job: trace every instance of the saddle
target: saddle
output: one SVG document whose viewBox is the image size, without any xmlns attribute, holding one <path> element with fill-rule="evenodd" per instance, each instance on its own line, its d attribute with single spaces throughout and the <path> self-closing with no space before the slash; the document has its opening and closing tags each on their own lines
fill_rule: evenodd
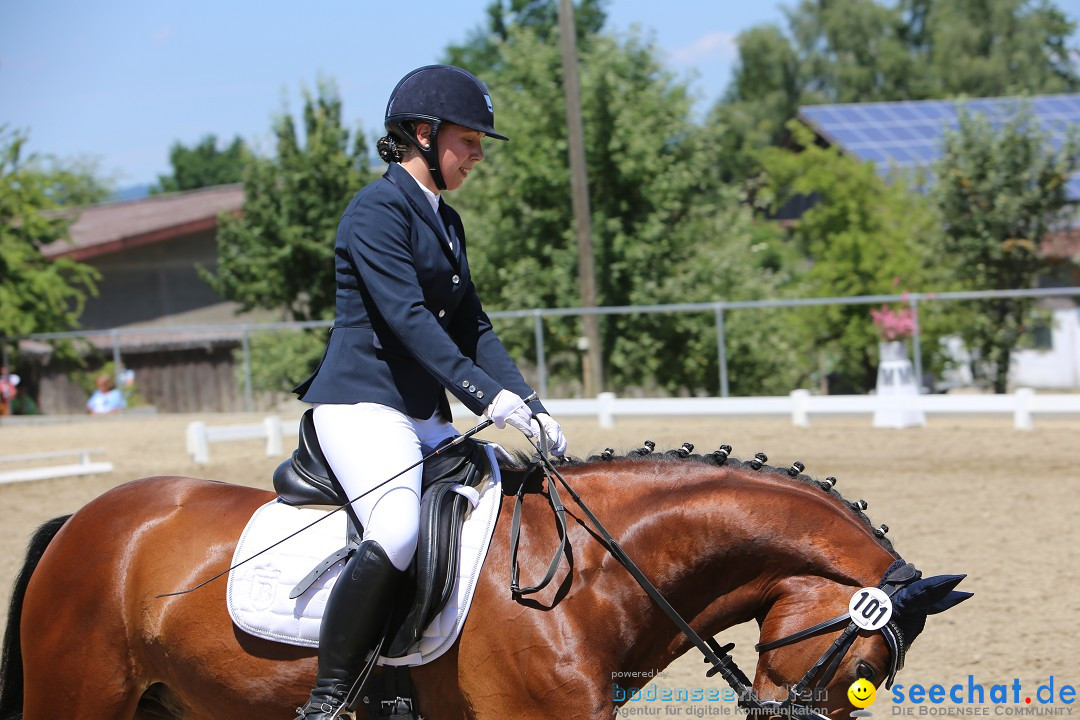
<svg viewBox="0 0 1080 720">
<path fill-rule="evenodd" d="M 419 537 L 417 551 L 395 605 L 402 609 L 391 618 L 390 630 L 382 651 L 383 656 L 389 658 L 402 657 L 418 641 L 424 630 L 444 607 L 452 592 L 459 560 L 461 529 L 471 503 L 464 488 L 473 489 L 483 480 L 486 456 L 479 443 L 469 439 L 426 461 L 423 468 Z M 343 506 L 349 499 L 330 469 L 320 448 L 313 420 L 313 410 L 308 409 L 300 420 L 298 446 L 289 459 L 281 463 L 274 473 L 274 488 L 283 502 L 296 506 L 314 505 Z M 292 597 L 298 597 L 335 564 L 350 555 L 360 545 L 363 529 L 351 506 L 346 508 L 349 518 L 346 545 L 322 561 L 293 590 Z"/>
</svg>

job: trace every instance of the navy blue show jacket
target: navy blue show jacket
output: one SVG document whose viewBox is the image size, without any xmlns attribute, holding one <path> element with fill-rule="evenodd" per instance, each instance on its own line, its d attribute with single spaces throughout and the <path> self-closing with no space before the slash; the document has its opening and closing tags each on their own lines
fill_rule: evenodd
<svg viewBox="0 0 1080 720">
<path fill-rule="evenodd" d="M 439 219 L 417 182 L 399 164 L 391 164 L 383 177 L 362 189 L 350 202 L 339 224 L 335 243 L 336 317 L 324 356 L 315 372 L 295 390 L 304 402 L 346 404 L 373 402 L 389 406 L 416 418 L 429 418 L 437 409 L 446 420 L 451 419 L 446 389 L 478 416 L 504 387 L 525 398 L 532 392 L 495 333 L 478 297 L 467 264 L 464 230 L 459 215 L 443 203 L 440 212 L 455 249 L 449 247 Z M 529 404 L 535 412 L 546 412 L 539 402 Z"/>
</svg>

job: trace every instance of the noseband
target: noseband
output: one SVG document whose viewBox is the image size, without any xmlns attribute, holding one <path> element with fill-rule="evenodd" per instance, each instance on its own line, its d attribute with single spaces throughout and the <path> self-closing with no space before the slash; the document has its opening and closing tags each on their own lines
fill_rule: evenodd
<svg viewBox="0 0 1080 720">
<path fill-rule="evenodd" d="M 758 699 L 750 681 L 730 654 L 734 646 L 733 642 L 722 646 L 713 638 L 703 639 L 672 606 L 632 560 L 548 459 L 544 437 L 539 445 L 541 466 L 547 480 L 552 505 L 561 520 L 565 512 L 557 491 L 556 477 L 586 515 L 597 531 L 599 539 L 611 555 L 621 563 L 656 604 L 703 654 L 706 663 L 712 667 L 705 673 L 708 678 L 719 673 L 736 693 L 738 704 L 749 716 L 765 718 L 780 716 L 798 717 L 807 720 L 829 720 L 826 715 L 801 701 L 808 692 L 811 698 L 815 691 L 824 688 L 832 678 L 857 636 L 860 626 L 848 612 L 785 637 L 754 647 L 758 653 L 795 643 L 848 622 L 847 627 L 820 658 L 792 688 L 784 702 Z M 891 598 L 899 589 L 920 578 L 920 570 L 898 558 L 886 571 L 877 587 Z M 906 646 L 898 624 L 892 620 L 876 630 L 882 632 L 890 651 L 890 666 L 886 687 L 891 686 L 895 674 L 903 665 Z M 538 591 L 553 577 L 561 552 L 557 552 L 545 578 L 539 585 L 519 590 L 516 558 L 517 534 L 515 530 L 512 541 L 511 590 L 518 596 Z M 566 534 L 561 534 L 563 544 Z"/>
</svg>

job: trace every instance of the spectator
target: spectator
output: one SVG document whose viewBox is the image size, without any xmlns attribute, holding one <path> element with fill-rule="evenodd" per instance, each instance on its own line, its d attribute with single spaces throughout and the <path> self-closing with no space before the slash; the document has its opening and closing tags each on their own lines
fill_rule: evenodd
<svg viewBox="0 0 1080 720">
<path fill-rule="evenodd" d="M 92 394 L 87 402 L 87 409 L 90 414 L 99 415 L 116 413 L 125 408 L 127 404 L 122 392 L 115 387 L 115 383 L 111 375 L 103 374 L 96 377 L 97 390 Z"/>
<path fill-rule="evenodd" d="M 9 373 L 7 366 L 0 366 L 0 416 L 6 416 L 12 414 L 12 408 L 15 398 L 18 394 L 17 387 L 20 382 L 20 378 L 17 374 Z"/>
</svg>

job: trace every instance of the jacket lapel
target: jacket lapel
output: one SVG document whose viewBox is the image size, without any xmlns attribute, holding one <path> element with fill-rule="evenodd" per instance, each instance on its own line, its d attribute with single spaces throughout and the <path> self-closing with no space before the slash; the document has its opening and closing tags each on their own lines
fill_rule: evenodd
<svg viewBox="0 0 1080 720">
<path fill-rule="evenodd" d="M 439 246 L 456 271 L 460 273 L 460 263 L 455 251 L 450 248 L 445 238 L 448 231 L 455 247 L 458 252 L 459 241 L 456 231 L 447 222 L 447 231 L 443 231 L 443 224 L 433 210 L 423 192 L 409 173 L 397 163 L 391 163 L 383 177 L 392 183 L 402 193 L 413 209 L 429 226 L 435 234 Z"/>
</svg>

